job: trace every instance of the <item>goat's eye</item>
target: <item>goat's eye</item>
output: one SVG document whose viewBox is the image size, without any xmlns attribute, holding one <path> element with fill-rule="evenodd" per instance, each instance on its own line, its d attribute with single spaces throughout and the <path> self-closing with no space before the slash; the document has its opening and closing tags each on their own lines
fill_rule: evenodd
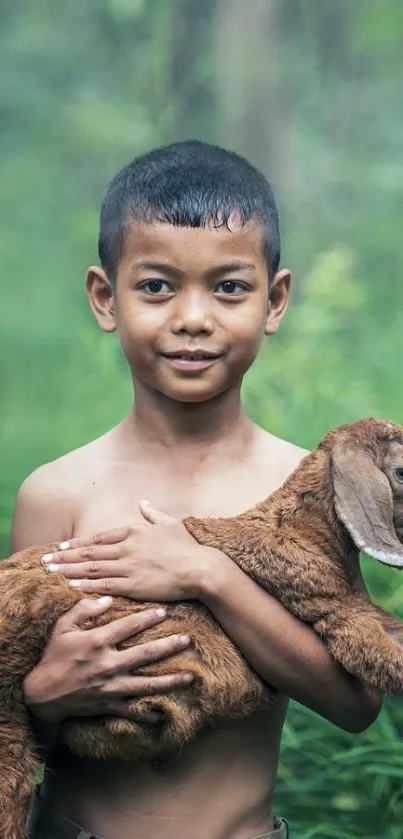
<svg viewBox="0 0 403 839">
<path fill-rule="evenodd" d="M 403 483 L 403 467 L 399 467 L 394 470 L 395 476 L 398 481 Z"/>
</svg>

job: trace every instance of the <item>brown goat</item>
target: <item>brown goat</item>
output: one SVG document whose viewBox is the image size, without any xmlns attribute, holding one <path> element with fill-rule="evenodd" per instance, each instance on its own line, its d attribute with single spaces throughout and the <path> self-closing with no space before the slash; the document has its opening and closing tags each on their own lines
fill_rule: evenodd
<svg viewBox="0 0 403 839">
<path fill-rule="evenodd" d="M 262 503 L 233 519 L 185 519 L 185 525 L 198 542 L 220 549 L 301 620 L 311 625 L 321 636 L 333 656 L 346 670 L 385 692 L 403 694 L 403 624 L 356 592 L 353 586 L 359 549 L 387 565 L 403 568 L 403 427 L 387 422 L 368 419 L 328 432 L 317 449 L 307 455 L 283 486 Z M 178 653 L 173 660 L 149 664 L 141 670 L 149 676 L 179 669 L 193 670 L 198 678 L 188 689 L 171 695 L 133 699 L 130 707 L 140 715 L 157 708 L 164 716 L 164 722 L 157 727 L 118 718 L 69 719 L 62 724 L 61 737 L 70 749 L 83 757 L 131 759 L 159 754 L 180 746 L 220 715 L 245 715 L 270 703 L 272 696 L 205 608 L 194 603 L 171 603 L 164 624 L 145 631 L 135 642 L 150 640 L 170 633 L 187 632 L 193 640 L 193 649 Z M 23 679 L 39 660 L 56 620 L 80 598 L 63 577 L 47 575 L 39 558 L 56 545 L 25 549 L 1 564 L 0 685 L 0 820 L 3 839 L 22 839 L 34 774 L 38 766 L 38 750 L 22 694 Z M 88 625 L 100 625 L 129 612 L 150 607 L 118 597 L 106 616 L 92 620 Z"/>
</svg>

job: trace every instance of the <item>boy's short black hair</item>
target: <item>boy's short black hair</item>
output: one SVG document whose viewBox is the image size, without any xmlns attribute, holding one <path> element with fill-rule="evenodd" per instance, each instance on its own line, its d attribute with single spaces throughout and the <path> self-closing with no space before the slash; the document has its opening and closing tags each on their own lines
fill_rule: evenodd
<svg viewBox="0 0 403 839">
<path fill-rule="evenodd" d="M 265 177 L 241 156 L 216 146 L 197 141 L 186 141 L 155 149 L 135 159 L 121 170 L 111 181 L 101 204 L 99 244 L 99 257 L 110 281 L 115 283 L 118 264 L 123 252 L 126 223 L 130 220 L 166 222 L 178 226 L 202 227 L 208 224 L 228 225 L 231 215 L 235 214 L 243 224 L 255 218 L 263 228 L 264 250 L 270 278 L 277 272 L 280 259 L 280 238 L 278 210 L 272 189 Z"/>
</svg>

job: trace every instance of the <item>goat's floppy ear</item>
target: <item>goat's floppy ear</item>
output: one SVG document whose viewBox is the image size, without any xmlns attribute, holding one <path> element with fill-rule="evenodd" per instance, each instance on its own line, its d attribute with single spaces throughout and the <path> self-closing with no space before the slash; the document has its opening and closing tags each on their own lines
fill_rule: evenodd
<svg viewBox="0 0 403 839">
<path fill-rule="evenodd" d="M 336 513 L 347 529 L 357 548 L 383 563 L 395 567 L 403 567 L 403 545 L 397 538 L 393 522 L 393 498 L 389 481 L 385 475 L 374 463 L 369 455 L 358 446 L 340 443 L 335 445 L 332 454 L 332 466 Z"/>
</svg>

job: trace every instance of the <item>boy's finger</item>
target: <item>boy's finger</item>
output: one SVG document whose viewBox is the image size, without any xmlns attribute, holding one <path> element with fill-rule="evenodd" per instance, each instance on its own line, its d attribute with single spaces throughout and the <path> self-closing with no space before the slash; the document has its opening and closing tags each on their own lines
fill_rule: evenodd
<svg viewBox="0 0 403 839">
<path fill-rule="evenodd" d="M 136 599 L 133 594 L 133 582 L 128 578 L 119 576 L 95 579 L 78 579 L 76 572 L 74 579 L 70 579 L 69 584 L 72 589 L 88 594 L 110 595 L 115 596 L 129 597 L 132 599 Z M 60 573 L 64 573 L 64 569 L 60 568 Z"/>
<path fill-rule="evenodd" d="M 127 696 L 145 696 L 164 693 L 176 687 L 185 687 L 194 681 L 194 674 L 188 671 L 173 674 L 151 677 L 138 677 L 134 676 L 127 679 Z"/>
<path fill-rule="evenodd" d="M 190 636 L 178 634 L 176 635 L 171 635 L 149 642 L 135 645 L 129 649 L 119 650 L 116 654 L 116 667 L 118 671 L 127 670 L 132 670 L 171 656 L 177 652 L 190 646 L 191 641 Z"/>
<path fill-rule="evenodd" d="M 79 563 L 88 560 L 113 560 L 121 558 L 123 551 L 120 543 L 111 545 L 98 545 L 100 546 L 89 545 L 79 548 L 74 548 L 70 550 L 65 550 L 44 554 L 41 558 L 41 563 L 47 567 L 52 564 L 56 564 L 62 562 L 73 563 Z"/>
<path fill-rule="evenodd" d="M 62 564 L 52 563 L 45 566 L 47 571 L 52 574 L 57 573 L 61 574 L 65 577 L 70 578 L 97 580 L 107 577 L 122 577 L 124 573 L 123 563 L 93 560 L 89 562 L 77 562 L 73 564 L 60 563 Z"/>
<path fill-rule="evenodd" d="M 101 627 L 89 630 L 92 633 L 97 635 L 99 640 L 102 645 L 116 646 L 119 643 L 162 621 L 166 614 L 166 610 L 162 607 L 158 607 L 154 609 L 148 609 L 141 612 L 133 613 L 117 619 Z"/>
<path fill-rule="evenodd" d="M 77 629 L 81 629 L 90 617 L 102 614 L 108 610 L 112 603 L 112 598 L 108 596 L 104 596 L 96 599 L 82 599 L 77 603 L 56 622 L 55 628 L 58 633 L 63 633 Z"/>
<path fill-rule="evenodd" d="M 166 512 L 156 508 L 146 499 L 141 499 L 139 505 L 139 509 L 143 516 L 149 523 L 154 524 L 171 524 L 176 522 L 175 518 Z"/>
<path fill-rule="evenodd" d="M 81 537 L 61 542 L 59 545 L 60 550 L 70 550 L 70 549 L 86 547 L 93 545 L 110 545 L 121 542 L 128 538 L 129 535 L 132 528 L 128 526 L 123 526 L 121 527 L 96 533 L 88 537 Z"/>
<path fill-rule="evenodd" d="M 113 709 L 121 708 L 119 715 L 136 720 L 139 716 L 134 701 L 132 711 L 129 709 L 131 704 L 130 699 L 158 694 L 163 694 L 177 688 L 185 688 L 195 680 L 194 674 L 189 671 L 184 671 L 171 674 L 151 677 L 141 676 L 127 676 L 124 680 L 120 680 L 116 687 L 116 691 L 110 691 L 110 705 L 108 701 L 108 716 Z M 124 703 L 118 701 L 118 697 L 124 699 Z M 116 697 L 114 701 L 112 697 Z"/>
</svg>

